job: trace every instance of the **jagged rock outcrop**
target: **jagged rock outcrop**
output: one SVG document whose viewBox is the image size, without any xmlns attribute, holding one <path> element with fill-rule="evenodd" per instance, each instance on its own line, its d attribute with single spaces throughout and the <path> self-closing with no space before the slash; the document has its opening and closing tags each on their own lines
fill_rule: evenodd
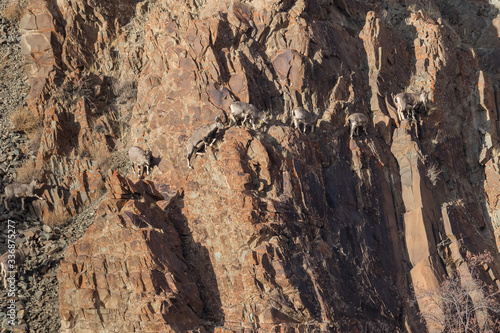
<svg viewBox="0 0 500 333">
<path fill-rule="evenodd" d="M 69 332 L 124 330 L 148 331 L 233 330 L 294 332 L 315 331 L 425 332 L 417 310 L 428 306 L 422 296 L 455 270 L 447 262 L 462 262 L 466 251 L 477 253 L 487 250 L 498 259 L 488 267 L 487 284 L 498 284 L 499 190 L 497 119 L 499 108 L 495 91 L 500 73 L 483 65 L 492 61 L 490 55 L 478 54 L 456 30 L 460 27 L 433 3 L 424 6 L 418 1 L 253 1 L 158 1 L 154 2 L 70 0 L 61 2 L 33 0 L 21 24 L 27 71 L 32 88 L 28 106 L 45 120 L 38 161 L 46 170 L 48 201 L 37 206 L 41 214 L 61 205 L 73 215 L 99 196 L 104 183 L 109 191 L 86 235 L 69 248 L 59 271 L 62 328 Z M 275 118 L 258 131 L 240 127 L 226 128 L 215 145 L 193 159 L 193 171 L 186 166 L 184 142 L 195 129 L 228 112 L 233 100 L 252 103 Z M 122 151 L 131 144 L 151 147 L 154 156 L 153 171 L 147 182 L 133 182 L 130 174 L 107 171 L 117 166 L 99 163 L 99 154 Z M 398 121 L 390 95 L 406 90 L 429 92 L 431 107 L 415 121 Z M 315 135 L 304 135 L 290 126 L 290 111 L 296 106 L 322 110 Z M 344 122 L 348 113 L 364 112 L 370 118 L 369 135 L 350 140 Z M 497 7 L 484 7 L 484 17 L 498 17 Z"/>
<path fill-rule="evenodd" d="M 166 213 L 150 198 L 164 199 L 152 186 L 144 183 L 131 184 L 113 172 L 109 180 L 109 199 L 100 206 L 96 213 L 95 221 L 84 236 L 78 242 L 67 249 L 65 258 L 58 272 L 58 279 L 60 283 L 60 311 L 62 323 L 61 331 L 95 332 L 100 331 L 132 331 L 155 332 L 172 330 L 186 332 L 199 326 L 201 313 L 203 306 L 194 280 L 189 273 L 181 249 L 180 239 Z M 135 195 L 139 196 L 138 200 L 126 200 Z"/>
</svg>

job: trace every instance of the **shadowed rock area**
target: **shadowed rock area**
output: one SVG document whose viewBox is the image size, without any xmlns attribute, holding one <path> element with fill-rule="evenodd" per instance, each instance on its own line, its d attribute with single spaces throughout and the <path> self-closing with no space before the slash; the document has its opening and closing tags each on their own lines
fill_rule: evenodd
<svg viewBox="0 0 500 333">
<path fill-rule="evenodd" d="M 437 288 L 445 276 L 467 275 L 466 253 L 490 252 L 495 260 L 482 266 L 481 280 L 498 289 L 500 229 L 500 189 L 498 115 L 500 6 L 481 1 L 356 0 L 350 1 L 297 0 L 277 1 L 171 1 L 31 0 L 20 22 L 21 52 L 30 92 L 26 100 L 30 111 L 44 122 L 35 165 L 42 175 L 44 200 L 33 201 L 33 212 L 45 220 L 57 210 L 75 217 L 100 198 L 93 222 L 82 237 L 68 244 L 57 272 L 61 332 L 440 332 L 424 314 L 426 292 Z M 191 159 L 192 169 L 187 167 L 185 143 L 194 131 L 219 116 L 226 121 L 216 143 Z M 235 101 L 250 102 L 269 116 L 269 122 L 256 127 L 229 125 L 230 105 Z M 391 96 L 403 92 L 426 93 L 430 102 L 418 110 L 416 119 L 399 119 Z M 132 173 L 125 153 L 134 145 L 152 149 L 152 172 L 143 179 Z M 321 111 L 313 133 L 305 134 L 291 125 L 293 108 Z M 369 117 L 367 132 L 350 139 L 346 118 L 356 111 Z"/>
</svg>

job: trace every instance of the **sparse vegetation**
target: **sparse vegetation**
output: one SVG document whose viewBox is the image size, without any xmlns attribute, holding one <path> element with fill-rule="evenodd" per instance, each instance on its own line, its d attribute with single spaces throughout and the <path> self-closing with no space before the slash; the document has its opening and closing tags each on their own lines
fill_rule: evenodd
<svg viewBox="0 0 500 333">
<path fill-rule="evenodd" d="M 41 121 L 38 116 L 33 114 L 27 107 L 23 106 L 16 109 L 18 110 L 13 111 L 10 117 L 11 124 L 14 131 L 24 132 L 27 134 L 31 134 L 41 129 Z"/>
<path fill-rule="evenodd" d="M 24 144 L 22 148 L 24 154 L 27 155 L 36 155 L 40 146 L 41 142 L 42 134 L 42 127 L 39 127 L 38 130 L 27 134 L 28 138 L 28 139 Z"/>
<path fill-rule="evenodd" d="M 90 156 L 96 166 L 101 170 L 106 170 L 110 168 L 112 163 L 111 157 L 111 153 L 108 148 L 104 145 L 102 144 L 98 144 L 98 145 L 90 147 L 89 150 Z"/>
<path fill-rule="evenodd" d="M 448 200 L 442 204 L 442 207 L 459 207 L 464 208 L 465 206 L 465 202 L 463 199 L 459 198 L 460 199 L 455 198 L 454 200 L 453 198 Z"/>
<path fill-rule="evenodd" d="M 438 328 L 444 332 L 457 333 L 480 332 L 497 332 L 500 328 L 500 323 L 497 318 L 500 313 L 499 292 L 491 286 L 487 286 L 479 277 L 479 272 L 494 260 L 488 251 L 482 254 L 474 255 L 468 252 L 463 264 L 466 272 L 458 273 L 458 269 L 450 276 L 444 277 L 444 281 L 434 290 L 420 292 L 419 299 L 426 299 L 428 306 L 420 310 L 423 318 L 429 327 Z M 455 262 L 454 266 L 459 268 L 460 264 Z"/>
<path fill-rule="evenodd" d="M 42 173 L 42 171 L 36 168 L 36 162 L 33 160 L 26 160 L 21 166 L 16 169 L 16 181 L 20 183 L 23 183 L 28 184 L 34 179 L 40 180 Z"/>
<path fill-rule="evenodd" d="M 435 187 L 438 181 L 441 177 L 442 170 L 440 168 L 437 163 L 431 163 L 427 169 L 427 173 L 426 174 L 433 187 L 434 185 Z"/>
<path fill-rule="evenodd" d="M 115 97 L 115 106 L 117 111 L 118 119 L 110 124 L 112 124 L 113 130 L 121 141 L 123 145 L 127 145 L 128 140 L 127 135 L 129 128 L 128 124 L 131 118 L 133 107 L 137 98 L 137 84 L 132 78 L 120 76 L 112 81 L 112 90 Z"/>
<path fill-rule="evenodd" d="M 127 153 L 128 149 L 120 149 L 122 150 L 117 150 L 112 153 L 111 156 L 111 169 L 116 170 L 122 174 L 126 174 L 130 169 L 129 170 L 130 165 L 128 155 Z"/>
<path fill-rule="evenodd" d="M 126 103 L 130 101 L 134 102 L 137 97 L 137 90 L 136 83 L 132 80 L 127 80 L 121 78 L 115 81 L 114 81 L 112 86 L 113 92 L 117 99 L 117 104 L 122 104 Z"/>
<path fill-rule="evenodd" d="M 24 8 L 21 1 L 17 0 L 11 0 L 5 7 L 2 11 L 2 14 L 4 18 L 11 22 L 16 22 L 20 20 L 23 14 Z"/>
<path fill-rule="evenodd" d="M 62 227 L 66 225 L 69 221 L 70 219 L 70 215 L 63 209 L 65 208 L 57 208 L 53 211 L 50 211 L 47 215 L 44 220 L 44 224 L 52 228 L 55 227 Z"/>
</svg>

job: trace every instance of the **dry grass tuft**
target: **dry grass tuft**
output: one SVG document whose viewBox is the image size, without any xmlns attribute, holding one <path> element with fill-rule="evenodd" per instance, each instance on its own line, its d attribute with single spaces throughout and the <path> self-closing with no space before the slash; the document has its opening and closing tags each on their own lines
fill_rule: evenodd
<svg viewBox="0 0 500 333">
<path fill-rule="evenodd" d="M 11 22 L 15 22 L 20 21 L 21 18 L 23 14 L 24 9 L 21 4 L 19 0 L 11 0 L 2 11 L 2 15 L 9 21 Z"/>
<path fill-rule="evenodd" d="M 38 116 L 31 113 L 27 107 L 20 107 L 12 113 L 10 117 L 11 124 L 14 131 L 25 132 L 26 134 L 30 134 L 40 130 L 41 126 L 41 121 Z"/>
<path fill-rule="evenodd" d="M 40 128 L 36 131 L 35 131 L 28 134 L 27 133 L 28 139 L 21 148 L 24 154 L 29 156 L 32 155 L 36 155 L 39 149 L 41 143 L 42 137 L 42 127 L 38 127 Z"/>
<path fill-rule="evenodd" d="M 98 168 L 103 171 L 107 171 L 112 165 L 111 153 L 107 147 L 105 145 L 99 144 L 100 145 L 90 147 L 89 150 L 90 157 L 94 163 L 97 167 Z"/>
<path fill-rule="evenodd" d="M 36 162 L 33 160 L 28 160 L 16 169 L 16 181 L 22 183 L 28 184 L 29 183 L 34 179 L 40 180 L 43 171 L 36 169 Z"/>
<path fill-rule="evenodd" d="M 440 178 L 442 171 L 436 163 L 432 163 L 427 169 L 427 177 L 433 186 L 435 186 Z"/>
<path fill-rule="evenodd" d="M 44 224 L 52 228 L 57 227 L 62 227 L 66 225 L 69 221 L 71 217 L 70 216 L 64 209 L 65 208 L 57 208 L 53 211 L 50 211 L 47 215 L 44 220 Z"/>
</svg>

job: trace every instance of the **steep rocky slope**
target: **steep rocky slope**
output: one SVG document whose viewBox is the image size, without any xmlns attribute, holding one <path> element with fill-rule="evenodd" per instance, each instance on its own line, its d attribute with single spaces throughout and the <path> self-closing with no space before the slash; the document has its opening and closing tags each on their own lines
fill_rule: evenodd
<svg viewBox="0 0 500 333">
<path fill-rule="evenodd" d="M 498 280 L 499 194 L 500 185 L 498 138 L 498 64 L 500 8 L 485 1 L 321 1 L 106 1 L 84 0 L 48 1 L 32 0 L 20 24 L 22 53 L 31 90 L 27 102 L 31 111 L 43 119 L 42 139 L 37 154 L 37 167 L 43 171 L 44 199 L 33 203 L 36 213 L 45 220 L 58 209 L 75 216 L 106 192 L 86 235 L 69 245 L 57 272 L 62 332 L 141 331 L 383 332 L 436 330 L 420 321 L 419 308 L 427 307 L 421 296 L 439 284 L 445 274 L 467 274 L 463 261 L 466 252 L 491 252 L 496 260 L 484 268 L 483 280 L 494 287 Z M 224 130 L 218 143 L 193 160 L 194 169 L 188 169 L 185 157 L 185 141 L 195 129 L 221 115 L 225 118 L 235 99 L 252 103 L 274 116 L 268 125 L 256 130 L 231 125 Z M 390 96 L 405 90 L 428 93 L 432 102 L 418 122 L 398 121 Z M 126 167 L 123 155 L 131 144 L 152 148 L 154 160 L 153 174 L 140 181 Z M 296 106 L 322 110 L 315 133 L 306 135 L 289 126 L 291 110 Z M 368 134 L 352 140 L 344 123 L 347 114 L 360 111 L 370 117 Z"/>
</svg>

